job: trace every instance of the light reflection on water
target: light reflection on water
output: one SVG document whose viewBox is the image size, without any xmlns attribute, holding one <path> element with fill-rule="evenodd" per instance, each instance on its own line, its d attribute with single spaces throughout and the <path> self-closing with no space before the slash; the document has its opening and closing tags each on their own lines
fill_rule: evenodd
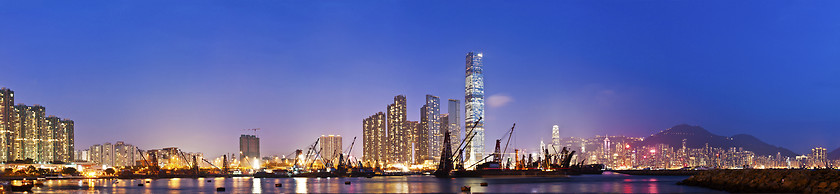
<svg viewBox="0 0 840 194">
<path fill-rule="evenodd" d="M 703 188 L 675 185 L 676 182 L 688 177 L 666 177 L 634 176 L 615 174 L 593 175 L 574 176 L 566 178 L 476 178 L 440 179 L 429 176 L 404 176 L 361 178 L 254 178 L 246 177 L 224 178 L 206 178 L 156 179 L 141 186 L 137 185 L 146 181 L 142 179 L 128 179 L 118 180 L 114 179 L 78 180 L 50 180 L 42 187 L 36 187 L 33 191 L 37 193 L 87 193 L 91 192 L 104 193 L 216 193 L 216 187 L 225 187 L 226 191 L 221 193 L 383 193 L 410 193 L 414 192 L 437 193 L 458 193 L 462 186 L 471 186 L 471 192 L 536 192 L 565 193 L 595 192 L 602 193 L 657 193 L 692 192 L 705 193 L 718 191 Z M 481 182 L 486 182 L 490 185 L 486 187 L 479 186 Z M 352 184 L 344 184 L 347 180 Z M 275 188 L 275 184 L 283 185 Z"/>
</svg>

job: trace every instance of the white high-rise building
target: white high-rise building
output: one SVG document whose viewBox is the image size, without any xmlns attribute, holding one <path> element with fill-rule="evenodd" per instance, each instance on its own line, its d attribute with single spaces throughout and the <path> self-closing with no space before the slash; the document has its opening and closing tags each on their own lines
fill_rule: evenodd
<svg viewBox="0 0 840 194">
<path fill-rule="evenodd" d="M 469 52 L 466 57 L 465 86 L 465 125 L 467 137 L 474 135 L 466 146 L 465 154 L 465 166 L 472 166 L 485 156 L 484 147 L 485 147 L 484 116 L 485 101 L 484 94 L 484 79 L 482 59 L 484 55 L 481 53 Z"/>
<path fill-rule="evenodd" d="M 338 159 L 340 154 L 342 154 L 342 137 L 339 135 L 330 135 L 326 136 L 322 135 L 320 138 L 320 145 L 321 155 L 325 160 L 329 161 L 338 162 L 334 160 Z"/>
<path fill-rule="evenodd" d="M 558 146 L 562 145 L 560 143 L 559 126 L 557 125 L 553 125 L 552 130 L 552 147 L 557 150 L 561 150 L 562 149 Z"/>
</svg>

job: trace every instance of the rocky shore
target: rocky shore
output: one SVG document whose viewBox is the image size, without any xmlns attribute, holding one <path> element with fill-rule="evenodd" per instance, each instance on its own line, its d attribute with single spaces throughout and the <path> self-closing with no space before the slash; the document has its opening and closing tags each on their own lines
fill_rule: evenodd
<svg viewBox="0 0 840 194">
<path fill-rule="evenodd" d="M 742 170 L 710 170 L 702 172 L 676 184 L 698 186 L 733 192 L 756 192 L 779 193 L 840 193 L 840 171 L 827 169 L 811 170 L 789 169 L 746 169 Z"/>
<path fill-rule="evenodd" d="M 613 172 L 630 175 L 637 175 L 658 176 L 688 176 L 695 175 L 704 171 L 705 170 L 610 170 Z"/>
</svg>

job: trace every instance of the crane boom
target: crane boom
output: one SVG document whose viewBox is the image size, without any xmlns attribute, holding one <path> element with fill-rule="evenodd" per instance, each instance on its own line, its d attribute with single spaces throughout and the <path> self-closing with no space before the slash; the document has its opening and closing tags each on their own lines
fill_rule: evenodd
<svg viewBox="0 0 840 194">
<path fill-rule="evenodd" d="M 350 162 L 350 155 L 354 146 L 355 142 L 355 141 L 357 137 L 354 137 L 354 138 L 348 151 L 347 156 L 347 160 L 349 164 Z M 339 162 L 342 163 L 343 163 L 343 161 Z M 350 164 L 351 166 L 353 165 L 351 164 Z"/>
</svg>

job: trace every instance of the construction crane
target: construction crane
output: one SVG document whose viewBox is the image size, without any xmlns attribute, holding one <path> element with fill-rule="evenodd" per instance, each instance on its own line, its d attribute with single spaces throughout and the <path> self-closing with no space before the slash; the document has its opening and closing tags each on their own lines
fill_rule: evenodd
<svg viewBox="0 0 840 194">
<path fill-rule="evenodd" d="M 347 156 L 347 164 L 350 164 L 352 167 L 351 158 L 350 160 L 350 155 L 352 151 L 353 147 L 355 143 L 355 141 L 357 137 L 354 137 L 354 138 L 348 151 Z M 342 162 L 343 164 L 343 161 Z"/>
</svg>

